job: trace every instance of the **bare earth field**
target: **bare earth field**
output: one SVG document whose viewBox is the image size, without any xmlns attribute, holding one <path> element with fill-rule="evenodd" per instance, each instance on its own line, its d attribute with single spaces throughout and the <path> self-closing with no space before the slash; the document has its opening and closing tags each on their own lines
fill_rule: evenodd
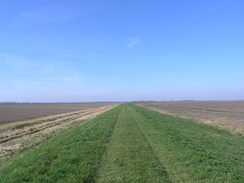
<svg viewBox="0 0 244 183">
<path fill-rule="evenodd" d="M 167 114 L 171 114 L 183 117 L 196 119 L 199 121 L 222 128 L 222 129 L 226 129 L 239 134 L 244 135 L 244 101 L 203 101 L 205 102 L 199 101 L 190 101 L 188 102 L 153 102 L 139 103 L 139 105 L 151 109 Z"/>
<path fill-rule="evenodd" d="M 109 105 L 109 103 L 77 103 L 75 104 L 0 104 L 0 123 L 16 121 L 20 121 L 30 119 L 57 114 L 81 110 L 89 108 L 95 108 L 107 105 Z"/>
<path fill-rule="evenodd" d="M 31 147 L 44 141 L 51 137 L 56 135 L 70 128 L 78 125 L 116 106 L 115 104 L 105 104 L 107 105 L 98 104 L 97 106 L 94 104 L 91 105 L 89 104 L 85 107 L 84 103 L 83 105 L 79 106 L 84 108 L 77 111 L 53 115 L 43 117 L 30 120 L 18 121 L 16 122 L 0 123 L 0 162 L 8 159 L 14 155 L 18 152 Z M 34 108 L 35 113 L 37 109 L 38 108 Z M 67 107 L 66 103 L 64 107 Z"/>
</svg>

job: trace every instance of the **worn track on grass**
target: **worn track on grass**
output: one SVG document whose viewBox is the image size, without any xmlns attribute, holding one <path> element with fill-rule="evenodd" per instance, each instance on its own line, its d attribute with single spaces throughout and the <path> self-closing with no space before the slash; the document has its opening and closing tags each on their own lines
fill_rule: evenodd
<svg viewBox="0 0 244 183">
<path fill-rule="evenodd" d="M 169 183 L 239 183 L 244 182 L 244 137 L 206 125 L 197 123 L 191 120 L 163 114 L 145 109 L 131 104 L 123 104 L 98 116 L 89 122 L 54 137 L 31 150 L 23 152 L 22 156 L 13 161 L 0 170 L 0 179 L 3 183 L 24 182 L 45 183 L 58 182 L 63 183 L 67 182 L 100 183 L 127 183 L 131 182 L 136 183 L 160 182 Z"/>
</svg>

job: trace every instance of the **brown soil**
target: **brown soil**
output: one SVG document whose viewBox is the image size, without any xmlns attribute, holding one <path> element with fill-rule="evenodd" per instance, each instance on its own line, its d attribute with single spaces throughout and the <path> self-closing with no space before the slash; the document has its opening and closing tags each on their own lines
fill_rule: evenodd
<svg viewBox="0 0 244 183">
<path fill-rule="evenodd" d="M 110 105 L 109 103 L 78 103 L 76 104 L 0 104 L 0 126 L 2 122 L 3 123 L 15 121 L 21 121 L 46 116 L 76 111 L 83 110 L 89 108 L 95 108 Z"/>
<path fill-rule="evenodd" d="M 70 128 L 78 125 L 116 106 L 114 105 L 109 105 L 100 107 L 84 109 L 79 111 L 72 112 L 49 116 L 31 120 L 25 121 L 17 122 L 2 124 L 0 127 L 0 162 L 7 159 L 11 157 L 18 152 L 31 147 L 44 141 L 49 138 L 58 134 Z"/>
</svg>

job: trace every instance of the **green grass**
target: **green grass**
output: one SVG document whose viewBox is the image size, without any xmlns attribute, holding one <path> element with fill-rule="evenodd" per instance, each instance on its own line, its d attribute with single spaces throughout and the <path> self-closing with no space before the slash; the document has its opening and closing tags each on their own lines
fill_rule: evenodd
<svg viewBox="0 0 244 183">
<path fill-rule="evenodd" d="M 13 162 L 8 166 L 1 170 L 0 177 L 1 183 L 14 183 L 31 182 L 38 183 L 42 182 L 49 183 L 85 182 L 83 183 L 93 182 L 103 154 L 114 128 L 114 126 L 117 121 L 118 114 L 120 111 L 120 106 L 97 117 L 93 120 L 81 126 L 65 132 L 61 135 L 57 136 L 42 144 L 33 150 L 23 155 L 23 157 Z"/>
<path fill-rule="evenodd" d="M 129 106 L 127 106 L 122 108 L 110 143 L 108 147 L 107 152 L 102 162 L 97 181 L 99 183 L 106 183 L 110 182 L 117 183 L 131 183 L 129 182 L 137 183 L 150 182 L 157 183 L 170 182 L 166 171 L 161 163 L 159 163 L 158 158 L 154 153 L 150 145 L 145 138 L 134 118 L 131 112 L 133 112 Z"/>
<path fill-rule="evenodd" d="M 14 161 L 0 170 L 0 182 L 4 183 L 17 182 L 15 183 L 28 182 L 46 182 L 99 183 L 153 183 L 162 182 L 205 183 L 240 183 L 244 182 L 244 138 L 240 136 L 202 124 L 196 123 L 190 120 L 162 114 L 152 111 L 130 104 L 124 104 L 100 115 L 86 124 L 70 130 L 45 142 L 33 149 L 22 154 L 22 157 Z"/>
<path fill-rule="evenodd" d="M 149 142 L 157 155 L 166 168 L 173 182 L 184 182 L 191 183 L 189 182 L 216 183 L 240 183 L 244 182 L 244 139 L 243 137 L 202 124 L 196 123 L 190 120 L 167 115 L 164 115 L 157 112 L 146 110 L 140 107 L 133 107 L 136 118 Z"/>
</svg>

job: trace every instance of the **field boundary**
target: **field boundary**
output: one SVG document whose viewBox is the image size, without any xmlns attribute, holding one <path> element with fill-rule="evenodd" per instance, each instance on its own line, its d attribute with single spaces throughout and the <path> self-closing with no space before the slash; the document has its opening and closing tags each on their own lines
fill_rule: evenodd
<svg viewBox="0 0 244 183">
<path fill-rule="evenodd" d="M 215 120 L 208 120 L 195 117 L 188 116 L 188 115 L 179 114 L 172 112 L 168 112 L 170 111 L 160 109 L 156 109 L 152 107 L 142 105 L 138 104 L 134 104 L 136 105 L 143 108 L 153 111 L 154 111 L 167 115 L 175 116 L 178 117 L 190 120 L 196 123 L 204 124 L 215 127 L 219 129 L 228 131 L 234 134 L 235 134 L 239 135 L 244 136 L 244 124 L 242 125 L 238 124 L 234 122 L 221 121 Z"/>
<path fill-rule="evenodd" d="M 72 112 L 71 114 L 78 114 L 67 118 L 64 116 L 68 113 L 58 115 L 61 118 L 57 120 L 57 122 L 52 122 L 48 120 L 49 118 L 53 119 L 53 115 L 45 118 L 39 118 L 43 122 L 39 124 L 31 126 L 22 126 L 22 128 L 17 128 L 13 127 L 13 129 L 9 134 L 7 130 L 5 133 L 9 136 L 6 139 L 0 138 L 1 141 L 0 146 L 0 163 L 13 159 L 11 158 L 24 150 L 28 149 L 41 143 L 50 138 L 60 134 L 65 131 L 76 126 L 81 125 L 98 115 L 112 109 L 117 106 L 106 106 L 104 107 L 100 107 L 91 111 L 80 111 L 80 114 L 76 112 Z M 56 114 L 53 120 L 56 120 L 57 116 Z M 12 133 L 14 138 L 8 135 Z M 35 128 L 42 128 L 39 130 L 35 130 Z M 4 136 L 3 132 L 0 136 Z M 35 119 L 34 122 L 39 121 Z M 20 135 L 17 134 L 20 133 Z"/>
</svg>

